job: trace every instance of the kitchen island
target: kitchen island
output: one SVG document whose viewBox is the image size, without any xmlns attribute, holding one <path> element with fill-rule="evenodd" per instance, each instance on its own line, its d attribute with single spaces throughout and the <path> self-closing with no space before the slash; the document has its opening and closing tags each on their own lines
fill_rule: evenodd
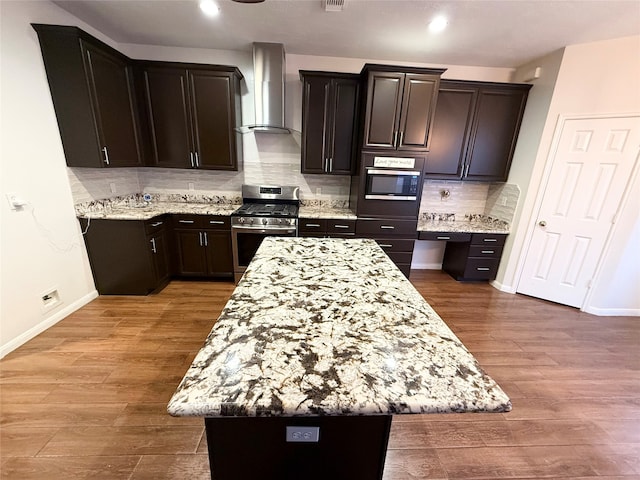
<svg viewBox="0 0 640 480">
<path fill-rule="evenodd" d="M 297 471 L 304 478 L 381 478 L 392 415 L 461 412 L 503 412 L 511 410 L 510 400 L 373 240 L 272 237 L 264 241 L 169 403 L 168 412 L 174 416 L 205 416 L 211 468 L 215 478 L 294 478 Z"/>
</svg>

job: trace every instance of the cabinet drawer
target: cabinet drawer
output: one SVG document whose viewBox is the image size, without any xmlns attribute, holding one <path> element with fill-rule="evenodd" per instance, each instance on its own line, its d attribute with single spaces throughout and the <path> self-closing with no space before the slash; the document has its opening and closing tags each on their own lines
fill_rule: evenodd
<svg viewBox="0 0 640 480">
<path fill-rule="evenodd" d="M 328 219 L 326 222 L 326 231 L 328 235 L 337 234 L 343 234 L 347 233 L 351 234 L 355 234 L 356 230 L 356 220 L 344 220 Z"/>
<path fill-rule="evenodd" d="M 482 280 L 494 279 L 496 275 L 499 263 L 499 259 L 495 258 L 468 258 L 463 276 L 465 279 Z"/>
<path fill-rule="evenodd" d="M 305 218 L 299 220 L 298 231 L 299 229 L 300 236 L 308 236 L 306 234 L 316 234 L 322 236 L 326 233 L 326 219 L 303 219 Z"/>
<path fill-rule="evenodd" d="M 174 227 L 181 228 L 201 228 L 201 222 L 203 218 L 202 216 L 193 214 L 173 214 L 172 217 L 172 223 Z"/>
<path fill-rule="evenodd" d="M 166 215 L 162 215 L 145 221 L 145 233 L 148 235 L 153 235 L 167 226 L 168 221 L 168 217 Z"/>
<path fill-rule="evenodd" d="M 503 246 L 505 242 L 507 235 L 503 234 L 472 234 L 471 241 L 471 245 L 482 245 Z"/>
<path fill-rule="evenodd" d="M 230 217 L 228 216 L 218 215 L 220 216 L 205 216 L 201 219 L 203 228 L 211 229 L 216 230 L 230 230 Z"/>
<path fill-rule="evenodd" d="M 385 252 L 393 262 L 397 264 L 411 264 L 412 258 L 412 252 Z"/>
<path fill-rule="evenodd" d="M 393 238 L 381 239 L 377 238 L 376 241 L 381 248 L 386 252 L 413 252 L 414 244 L 414 239 L 399 239 Z"/>
<path fill-rule="evenodd" d="M 360 235 L 384 236 L 393 235 L 401 235 L 408 238 L 415 238 L 417 233 L 417 221 L 411 220 L 391 220 L 369 219 L 358 219 L 356 223 L 356 232 Z"/>
<path fill-rule="evenodd" d="M 452 232 L 434 232 L 420 231 L 418 238 L 421 240 L 444 241 L 451 242 L 466 242 L 470 241 L 472 236 L 470 233 Z"/>
<path fill-rule="evenodd" d="M 500 258 L 502 253 L 503 247 L 488 244 L 486 245 L 470 245 L 468 257 L 496 258 Z"/>
</svg>

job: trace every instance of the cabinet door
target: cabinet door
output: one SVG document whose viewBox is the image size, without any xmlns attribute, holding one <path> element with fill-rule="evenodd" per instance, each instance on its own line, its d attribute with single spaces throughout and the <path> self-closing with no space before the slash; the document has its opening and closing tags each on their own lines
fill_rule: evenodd
<svg viewBox="0 0 640 480">
<path fill-rule="evenodd" d="M 363 146 L 365 148 L 388 149 L 392 150 L 396 148 L 401 99 L 405 74 L 401 73 L 377 72 L 370 72 L 368 80 L 367 102 Z"/>
<path fill-rule="evenodd" d="M 156 67 L 148 67 L 144 73 L 145 91 L 153 150 L 153 165 L 160 167 L 166 167 L 189 168 L 194 166 L 190 126 L 190 117 L 188 97 L 187 72 L 183 69 Z"/>
<path fill-rule="evenodd" d="M 439 91 L 434 121 L 432 127 L 430 149 L 425 164 L 425 175 L 437 178 L 461 178 L 463 170 L 475 104 L 477 95 L 477 88 L 447 87 L 443 82 Z"/>
<path fill-rule="evenodd" d="M 431 75 L 415 74 L 406 74 L 404 82 L 402 105 L 397 144 L 398 149 L 426 150 L 428 145 L 430 125 L 438 91 L 439 77 Z"/>
<path fill-rule="evenodd" d="M 329 136 L 330 146 L 329 163 L 330 173 L 349 175 L 354 171 L 355 154 L 354 148 L 355 144 L 354 139 L 356 135 L 359 88 L 358 80 L 342 79 L 334 79 L 332 83 L 333 89 L 331 115 L 331 127 Z"/>
<path fill-rule="evenodd" d="M 88 43 L 82 42 L 88 75 L 96 116 L 96 122 L 105 164 L 113 167 L 136 166 L 141 165 L 140 148 L 135 118 L 132 72 L 128 64 L 121 59 L 104 52 Z"/>
<path fill-rule="evenodd" d="M 197 154 L 197 168 L 233 170 L 237 169 L 237 162 L 235 144 L 235 125 L 232 87 L 232 77 L 228 74 L 203 70 L 190 70 L 189 74 L 194 145 L 194 154 Z"/>
<path fill-rule="evenodd" d="M 329 91 L 331 83 L 331 79 L 327 77 L 317 77 L 305 76 L 303 88 L 303 109 L 302 130 L 303 134 L 302 145 L 302 173 L 326 173 L 328 154 L 326 150 L 327 141 L 326 136 L 326 130 L 329 123 Z"/>
<path fill-rule="evenodd" d="M 156 284 L 159 285 L 168 280 L 170 275 L 169 260 L 169 248 L 167 242 L 167 236 L 163 230 L 150 238 L 151 249 L 154 267 L 155 270 Z"/>
<path fill-rule="evenodd" d="M 231 243 L 231 232 L 208 230 L 204 232 L 207 254 L 207 273 L 214 276 L 233 276 L 232 248 Z"/>
<path fill-rule="evenodd" d="M 206 253 L 203 240 L 203 231 L 195 229 L 175 230 L 176 249 L 177 259 L 176 263 L 177 273 L 181 275 L 193 275 L 191 276 L 204 275 L 207 273 Z"/>
<path fill-rule="evenodd" d="M 473 180 L 498 181 L 506 181 L 508 174 L 527 97 L 528 90 L 510 89 L 481 89 L 478 96 L 475 118 L 472 135 L 473 142 L 468 156 L 466 178 Z"/>
</svg>

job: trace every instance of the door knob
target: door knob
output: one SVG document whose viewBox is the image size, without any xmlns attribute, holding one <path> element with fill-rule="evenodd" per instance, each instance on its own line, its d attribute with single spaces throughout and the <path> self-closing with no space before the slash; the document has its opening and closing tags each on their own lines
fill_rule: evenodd
<svg viewBox="0 0 640 480">
<path fill-rule="evenodd" d="M 546 221 L 542 220 L 538 222 L 538 225 L 541 227 L 545 227 L 547 225 Z"/>
</svg>

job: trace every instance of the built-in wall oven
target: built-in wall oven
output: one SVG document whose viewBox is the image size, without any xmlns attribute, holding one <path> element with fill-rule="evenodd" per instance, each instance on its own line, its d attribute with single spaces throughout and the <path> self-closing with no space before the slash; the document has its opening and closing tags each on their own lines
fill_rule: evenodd
<svg viewBox="0 0 640 480">
<path fill-rule="evenodd" d="M 231 225 L 234 278 L 237 284 L 264 239 L 269 236 L 297 236 L 299 197 L 299 186 L 266 186 L 242 185 L 243 205 L 231 214 Z"/>
</svg>

